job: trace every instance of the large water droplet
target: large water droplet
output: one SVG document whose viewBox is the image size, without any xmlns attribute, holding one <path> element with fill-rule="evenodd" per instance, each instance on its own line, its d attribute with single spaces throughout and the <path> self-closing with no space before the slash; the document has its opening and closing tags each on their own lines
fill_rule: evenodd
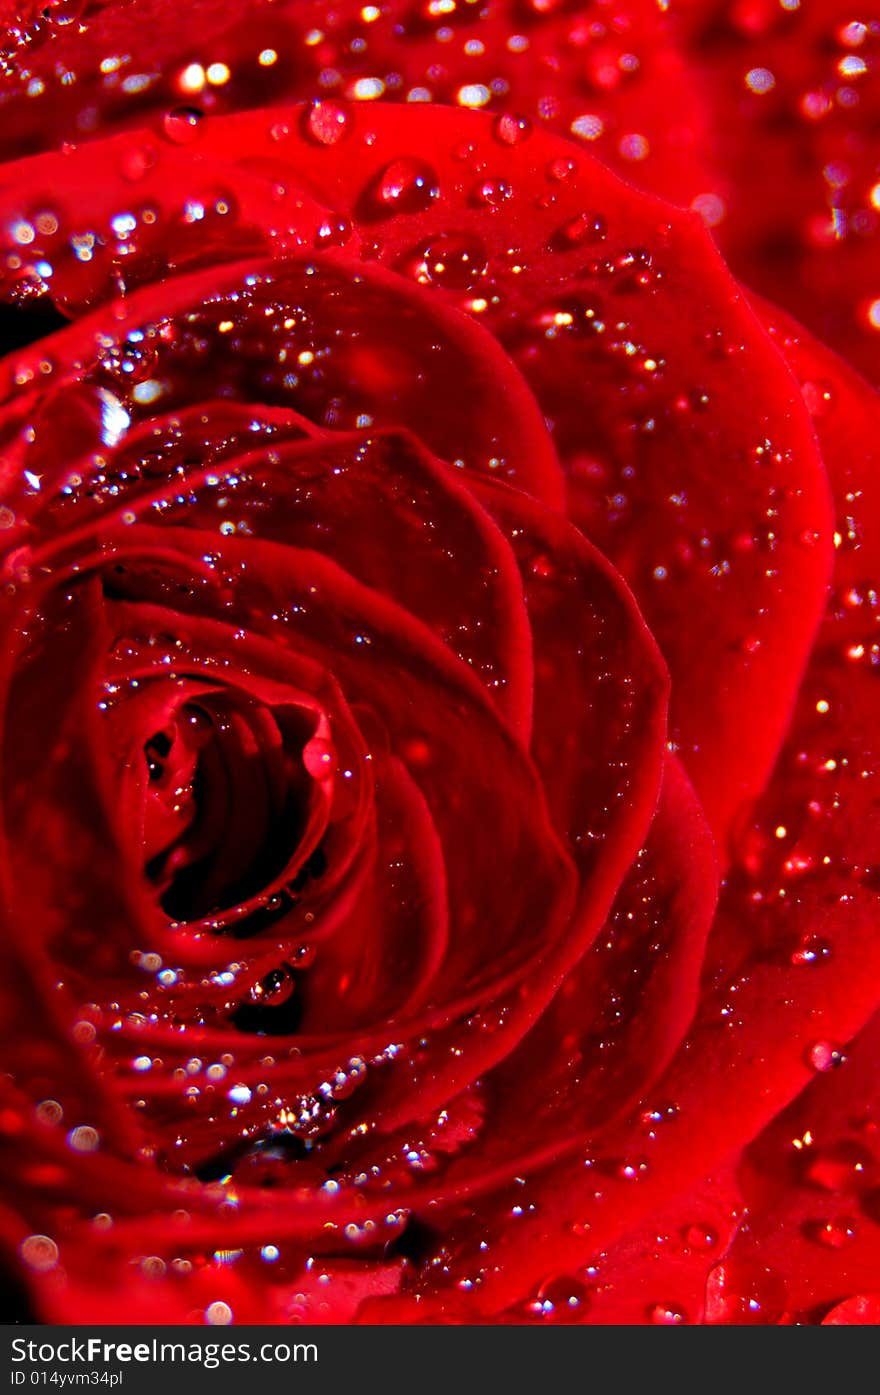
<svg viewBox="0 0 880 1395">
<path fill-rule="evenodd" d="M 336 769 L 336 753 L 333 743 L 319 737 L 315 737 L 306 743 L 302 752 L 302 761 L 307 772 L 314 780 L 321 781 L 326 780 L 334 774 Z"/>
<path fill-rule="evenodd" d="M 58 1246 L 52 1238 L 42 1234 L 32 1234 L 21 1242 L 19 1252 L 25 1264 L 31 1269 L 37 1272 L 45 1272 L 55 1267 L 59 1257 Z"/>
<path fill-rule="evenodd" d="M 366 203 L 373 216 L 385 217 L 400 213 L 411 214 L 425 211 L 439 195 L 439 182 L 435 171 L 427 162 L 415 157 L 401 157 L 388 165 L 371 183 L 366 194 Z"/>
<path fill-rule="evenodd" d="M 166 113 L 162 121 L 162 128 L 166 137 L 176 145 L 186 145 L 192 143 L 197 137 L 202 116 L 201 112 L 194 108 L 188 107 L 178 107 Z"/>
<path fill-rule="evenodd" d="M 79 19 L 85 8 L 85 0 L 49 0 L 45 13 L 47 19 L 52 23 L 61 26 L 69 26 Z"/>
<path fill-rule="evenodd" d="M 526 117 L 514 115 L 510 113 L 504 113 L 496 118 L 493 129 L 497 139 L 504 144 L 512 146 L 520 144 L 528 138 L 532 129 L 531 123 Z"/>
<path fill-rule="evenodd" d="M 303 128 L 306 135 L 317 144 L 324 146 L 331 146 L 336 144 L 348 134 L 351 127 L 351 116 L 349 110 L 336 100 L 317 100 L 308 107 L 303 118 Z"/>
<path fill-rule="evenodd" d="M 488 261 L 485 245 L 479 237 L 465 233 L 446 233 L 437 237 L 422 249 L 417 261 L 417 271 L 418 279 L 453 289 L 470 289 L 485 270 Z"/>
<path fill-rule="evenodd" d="M 289 965 L 285 964 L 270 971 L 265 977 L 252 987 L 249 993 L 249 1001 L 263 1006 L 272 1007 L 280 1006 L 289 1000 L 295 991 L 296 981 L 295 976 Z"/>
</svg>

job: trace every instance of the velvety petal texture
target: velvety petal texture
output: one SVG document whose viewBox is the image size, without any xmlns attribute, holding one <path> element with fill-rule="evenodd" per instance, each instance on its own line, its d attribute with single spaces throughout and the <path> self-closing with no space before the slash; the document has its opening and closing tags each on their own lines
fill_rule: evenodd
<svg viewBox="0 0 880 1395">
<path fill-rule="evenodd" d="M 742 5 L 391 0 L 375 6 L 197 1 L 170 20 L 166 1 L 0 7 L 8 41 L 0 75 L 0 613 L 0 1152 L 5 1179 L 0 1260 L 26 1317 L 59 1322 L 850 1324 L 877 1322 L 880 1219 L 877 742 L 878 400 L 867 380 L 736 277 L 796 309 L 815 286 L 807 320 L 870 365 L 871 303 L 854 308 L 852 270 L 869 264 L 864 198 L 875 22 Z M 839 248 L 834 266 L 816 227 L 814 174 L 821 165 Z M 833 30 L 839 87 L 823 77 Z M 798 174 L 776 187 L 794 148 Z"/>
</svg>

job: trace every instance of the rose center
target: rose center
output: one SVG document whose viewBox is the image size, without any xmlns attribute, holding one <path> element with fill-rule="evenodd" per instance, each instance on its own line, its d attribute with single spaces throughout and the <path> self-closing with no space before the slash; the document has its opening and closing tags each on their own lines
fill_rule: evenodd
<svg viewBox="0 0 880 1395">
<path fill-rule="evenodd" d="M 275 710 L 253 699 L 220 691 L 205 694 L 181 707 L 169 722 L 149 737 L 143 748 L 142 795 L 144 868 L 164 911 L 175 921 L 192 921 L 248 903 L 265 893 L 297 859 L 298 850 L 313 864 L 317 850 L 304 847 L 304 838 L 312 820 L 315 782 L 307 767 L 316 726 L 315 712 L 293 706 Z"/>
</svg>

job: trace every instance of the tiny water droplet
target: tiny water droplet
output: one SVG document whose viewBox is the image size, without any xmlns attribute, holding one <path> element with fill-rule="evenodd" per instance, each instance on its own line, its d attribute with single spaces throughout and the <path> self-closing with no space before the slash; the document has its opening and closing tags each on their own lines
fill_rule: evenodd
<svg viewBox="0 0 880 1395">
<path fill-rule="evenodd" d="M 158 361 L 158 355 L 154 346 L 148 342 L 133 342 L 125 341 L 108 349 L 98 362 L 103 372 L 120 384 L 137 383 L 149 378 L 156 368 Z"/>
<path fill-rule="evenodd" d="M 831 958 L 833 951 L 831 944 L 819 935 L 809 934 L 804 937 L 792 952 L 790 958 L 792 965 L 816 967 Z"/>
<path fill-rule="evenodd" d="M 567 250 L 603 240 L 607 232 L 606 220 L 600 214 L 590 211 L 584 211 L 569 219 L 558 228 L 551 239 L 551 245 L 557 250 Z"/>
<path fill-rule="evenodd" d="M 694 1250 L 705 1251 L 714 1248 L 718 1243 L 718 1234 L 711 1228 L 701 1223 L 692 1223 L 685 1228 L 684 1235 L 684 1240 L 687 1247 Z"/>
<path fill-rule="evenodd" d="M 828 414 L 834 405 L 834 396 L 833 389 L 828 382 L 807 380 L 802 384 L 801 389 L 804 400 L 808 410 L 814 418 L 821 418 Z"/>
<path fill-rule="evenodd" d="M 806 1062 L 811 1069 L 817 1072 L 826 1072 L 837 1068 L 845 1062 L 845 1055 L 841 1047 L 827 1040 L 818 1040 L 810 1045 L 806 1054 Z"/>
<path fill-rule="evenodd" d="M 350 220 L 338 215 L 332 215 L 319 225 L 314 240 L 317 249 L 341 246 L 348 242 L 351 237 L 353 229 Z"/>
<path fill-rule="evenodd" d="M 529 564 L 529 572 L 536 578 L 542 580 L 547 580 L 551 578 L 555 575 L 556 569 L 552 559 L 545 553 L 538 553 L 531 560 Z"/>
<path fill-rule="evenodd" d="M 648 1308 L 647 1315 L 650 1322 L 654 1325 L 683 1325 L 686 1321 L 686 1316 L 683 1310 L 678 1306 L 665 1303 L 656 1303 Z"/>
<path fill-rule="evenodd" d="M 530 1317 L 550 1323 L 562 1324 L 579 1322 L 589 1304 L 589 1291 L 584 1284 L 568 1275 L 553 1276 L 544 1282 L 539 1289 L 536 1296 L 526 1304 L 526 1311 Z"/>
<path fill-rule="evenodd" d="M 560 183 L 567 181 L 577 173 L 578 167 L 577 161 L 573 158 L 559 157 L 550 162 L 547 168 L 547 177 L 555 182 Z"/>
<path fill-rule="evenodd" d="M 472 191 L 471 198 L 474 203 L 491 207 L 499 206 L 512 197 L 513 192 L 512 188 L 505 180 L 487 179 L 479 182 Z"/>
<path fill-rule="evenodd" d="M 616 1175 L 623 1181 L 634 1182 L 641 1180 L 648 1172 L 648 1163 L 644 1160 L 638 1159 L 633 1161 L 625 1160 L 621 1161 L 615 1168 Z"/>
</svg>

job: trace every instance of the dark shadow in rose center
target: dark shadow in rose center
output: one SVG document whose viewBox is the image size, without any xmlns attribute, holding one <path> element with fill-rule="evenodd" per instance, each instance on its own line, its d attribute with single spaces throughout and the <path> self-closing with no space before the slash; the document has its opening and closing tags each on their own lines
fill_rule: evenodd
<svg viewBox="0 0 880 1395">
<path fill-rule="evenodd" d="M 267 892 L 267 902 L 242 919 L 240 934 L 253 935 L 291 908 L 291 897 L 310 877 L 320 875 L 326 862 L 322 851 L 314 849 L 282 892 L 268 893 L 288 866 L 297 864 L 297 851 L 308 823 L 311 782 L 302 763 L 302 749 L 314 733 L 315 714 L 291 707 L 281 712 L 237 710 L 221 693 L 182 708 L 176 721 L 150 737 L 144 748 L 148 779 L 145 833 L 145 871 L 167 916 L 179 922 L 200 919 L 234 908 Z"/>
</svg>

